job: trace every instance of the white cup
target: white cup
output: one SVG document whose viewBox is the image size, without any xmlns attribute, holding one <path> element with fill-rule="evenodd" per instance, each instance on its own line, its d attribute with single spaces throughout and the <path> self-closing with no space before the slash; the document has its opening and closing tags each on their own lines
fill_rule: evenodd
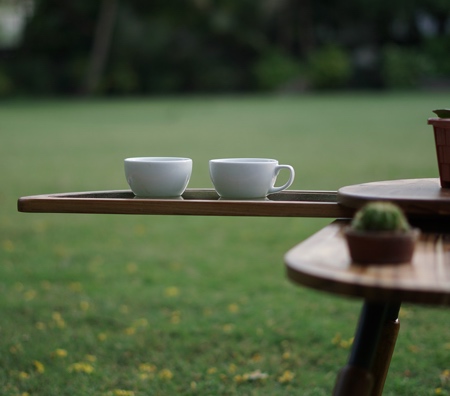
<svg viewBox="0 0 450 396">
<path fill-rule="evenodd" d="M 296 173 L 291 165 L 279 165 L 278 161 L 274 159 L 256 158 L 227 158 L 225 159 L 214 159 L 209 161 L 210 176 L 216 190 L 221 198 L 232 199 L 254 199 L 263 198 L 270 194 L 281 191 L 289 187 L 292 183 Z M 289 179 L 286 183 L 279 187 L 274 186 L 278 173 L 283 169 L 289 170 Z"/>
<path fill-rule="evenodd" d="M 192 159 L 188 158 L 174 157 L 136 157 L 134 158 L 128 158 L 124 160 L 124 166 L 126 179 L 132 191 L 137 197 L 150 198 L 171 198 L 180 197 L 187 187 L 192 171 Z"/>
</svg>

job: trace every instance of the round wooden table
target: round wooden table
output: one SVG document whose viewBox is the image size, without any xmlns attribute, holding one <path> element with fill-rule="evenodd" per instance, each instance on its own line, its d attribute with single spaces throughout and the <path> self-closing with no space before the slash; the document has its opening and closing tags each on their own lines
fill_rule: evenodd
<svg viewBox="0 0 450 396">
<path fill-rule="evenodd" d="M 378 200 L 392 201 L 398 205 L 406 212 L 409 217 L 429 218 L 434 219 L 442 217 L 450 216 L 450 189 L 441 189 L 439 178 L 431 178 L 429 179 L 409 179 L 384 181 L 367 183 L 343 187 L 338 190 L 338 202 L 345 207 L 357 209 L 369 201 Z"/>
<path fill-rule="evenodd" d="M 343 368 L 338 376 L 333 395 L 338 396 L 378 396 L 382 393 L 399 329 L 398 314 L 402 302 L 441 305 L 450 305 L 450 191 L 441 189 L 438 179 L 415 179 L 369 183 L 345 187 L 338 191 L 338 203 L 356 209 L 369 201 L 378 200 L 389 200 L 401 206 L 412 222 L 422 230 L 411 262 L 392 265 L 383 265 L 375 263 L 363 266 L 352 263 L 342 231 L 350 220 L 337 220 L 303 242 L 291 249 L 285 256 L 287 275 L 290 280 L 301 285 L 336 294 L 360 297 L 365 299 L 347 366 Z"/>
</svg>

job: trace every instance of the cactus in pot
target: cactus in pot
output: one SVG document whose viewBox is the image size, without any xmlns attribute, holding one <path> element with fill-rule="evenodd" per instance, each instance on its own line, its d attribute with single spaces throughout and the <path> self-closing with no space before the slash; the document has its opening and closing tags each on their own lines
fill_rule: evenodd
<svg viewBox="0 0 450 396">
<path fill-rule="evenodd" d="M 352 221 L 351 225 L 352 229 L 362 231 L 391 231 L 406 232 L 410 230 L 411 228 L 402 211 L 397 205 L 389 202 L 373 202 L 368 204 L 358 211 Z"/>
<path fill-rule="evenodd" d="M 370 202 L 358 211 L 354 217 L 349 228 L 345 231 L 345 235 L 352 260 L 357 263 L 368 264 L 403 263 L 410 262 L 413 254 L 415 242 L 419 234 L 418 230 L 411 227 L 401 209 L 395 204 L 388 202 Z"/>
</svg>

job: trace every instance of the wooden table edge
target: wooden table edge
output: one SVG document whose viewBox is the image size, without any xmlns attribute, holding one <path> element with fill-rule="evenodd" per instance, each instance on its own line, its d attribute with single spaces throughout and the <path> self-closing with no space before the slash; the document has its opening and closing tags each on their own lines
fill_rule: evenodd
<svg viewBox="0 0 450 396">
<path fill-rule="evenodd" d="M 369 182 L 341 187 L 337 192 L 337 202 L 346 207 L 357 210 L 367 203 L 375 200 L 390 201 L 395 203 L 401 207 L 409 217 L 431 218 L 445 217 L 450 220 L 450 190 L 440 188 L 440 180 L 437 178 L 419 178 L 414 179 L 387 180 L 374 182 Z M 378 185 L 384 188 L 400 188 L 394 184 L 407 183 L 415 186 L 422 182 L 423 184 L 420 188 L 426 187 L 427 191 L 434 193 L 428 197 L 422 195 L 414 196 L 411 194 L 401 194 L 399 197 L 397 194 L 377 193 L 370 190 Z"/>
<path fill-rule="evenodd" d="M 244 201 L 196 199 L 187 199 L 182 201 L 166 199 L 154 199 L 150 200 L 142 199 L 104 198 L 86 198 L 89 194 L 124 193 L 129 190 L 110 190 L 73 193 L 64 193 L 37 195 L 18 198 L 18 212 L 39 213 L 71 213 L 104 214 L 192 215 L 219 216 L 253 216 L 276 217 L 324 217 L 328 218 L 351 217 L 355 211 L 334 202 L 323 202 L 319 200 L 303 201 L 290 201 L 286 200 L 272 201 Z M 294 190 L 287 190 L 286 195 L 298 193 L 314 196 L 336 194 L 336 191 Z M 188 192 L 212 193 L 212 189 L 189 189 Z"/>
<path fill-rule="evenodd" d="M 332 277 L 322 277 L 305 269 L 300 268 L 291 264 L 293 260 L 292 257 L 301 244 L 306 248 L 310 244 L 315 243 L 316 239 L 320 238 L 323 233 L 327 233 L 331 228 L 336 227 L 340 228 L 344 225 L 348 224 L 348 220 L 335 220 L 329 225 L 292 248 L 285 254 L 284 259 L 286 274 L 287 278 L 294 283 L 324 292 L 350 297 L 354 297 L 363 298 L 370 301 L 389 302 L 406 302 L 422 304 L 439 305 L 447 306 L 450 305 L 450 292 L 443 292 L 441 289 L 436 291 L 403 287 L 395 289 L 394 288 L 381 286 L 374 283 L 370 284 L 358 284 L 343 280 L 337 280 Z"/>
</svg>

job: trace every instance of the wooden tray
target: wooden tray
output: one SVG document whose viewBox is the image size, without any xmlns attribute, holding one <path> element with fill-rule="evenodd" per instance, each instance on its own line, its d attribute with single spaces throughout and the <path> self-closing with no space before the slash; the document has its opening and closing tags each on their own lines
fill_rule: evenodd
<svg viewBox="0 0 450 396">
<path fill-rule="evenodd" d="M 355 210 L 344 207 L 337 203 L 337 191 L 308 191 L 288 190 L 278 193 L 269 195 L 266 200 L 220 200 L 214 189 L 187 189 L 181 199 L 136 199 L 132 192 L 127 190 L 82 192 L 53 194 L 23 197 L 18 200 L 18 211 L 23 212 L 52 213 L 126 214 L 171 215 L 243 216 L 295 217 L 350 218 Z"/>
</svg>

